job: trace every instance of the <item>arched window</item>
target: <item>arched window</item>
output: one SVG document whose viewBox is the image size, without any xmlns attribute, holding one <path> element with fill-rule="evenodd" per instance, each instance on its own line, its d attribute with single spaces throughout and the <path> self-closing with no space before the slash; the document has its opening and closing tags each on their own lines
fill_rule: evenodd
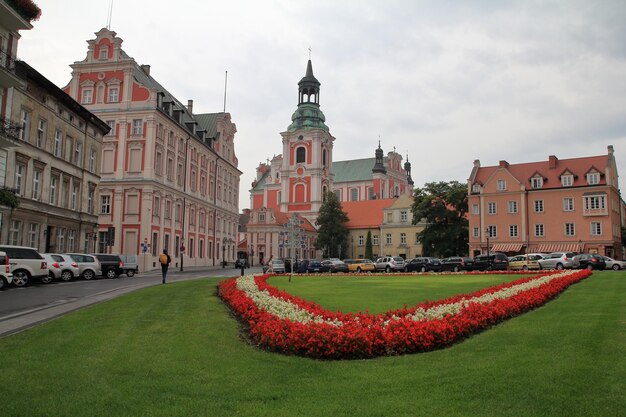
<svg viewBox="0 0 626 417">
<path fill-rule="evenodd" d="M 296 150 L 296 163 L 305 163 L 306 159 L 306 148 L 302 147 L 298 147 Z"/>
<path fill-rule="evenodd" d="M 322 163 L 325 168 L 327 164 L 327 154 L 326 149 L 323 149 L 322 156 Z"/>
</svg>

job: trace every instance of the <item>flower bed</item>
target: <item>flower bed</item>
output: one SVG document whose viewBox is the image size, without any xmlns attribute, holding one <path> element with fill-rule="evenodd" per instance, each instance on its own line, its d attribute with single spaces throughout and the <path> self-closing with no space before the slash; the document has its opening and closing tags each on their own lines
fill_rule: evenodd
<svg viewBox="0 0 626 417">
<path fill-rule="evenodd" d="M 428 351 L 444 347 L 497 323 L 542 305 L 555 297 L 571 285 L 591 275 L 589 270 L 574 271 L 559 271 L 529 275 L 523 274 L 524 278 L 515 281 L 438 301 L 421 303 L 413 307 L 400 309 L 378 314 L 330 312 L 313 303 L 291 295 L 268 284 L 269 275 L 236 277 L 222 282 L 219 286 L 219 294 L 246 326 L 253 341 L 261 347 L 274 351 L 316 358 L 337 359 L 362 358 Z"/>
</svg>

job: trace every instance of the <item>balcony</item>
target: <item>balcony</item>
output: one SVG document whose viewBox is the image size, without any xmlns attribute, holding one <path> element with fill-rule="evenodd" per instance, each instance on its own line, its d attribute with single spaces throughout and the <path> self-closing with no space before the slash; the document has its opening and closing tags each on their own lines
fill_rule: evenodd
<svg viewBox="0 0 626 417">
<path fill-rule="evenodd" d="M 19 86 L 23 84 L 20 78 L 16 75 L 15 68 L 15 58 L 10 55 L 6 51 L 0 50 L 0 88 L 6 88 Z"/>
<path fill-rule="evenodd" d="M 8 119 L 0 117 L 0 148 L 5 148 L 13 146 L 19 146 L 18 142 L 21 129 L 21 126 L 15 123 Z"/>
</svg>

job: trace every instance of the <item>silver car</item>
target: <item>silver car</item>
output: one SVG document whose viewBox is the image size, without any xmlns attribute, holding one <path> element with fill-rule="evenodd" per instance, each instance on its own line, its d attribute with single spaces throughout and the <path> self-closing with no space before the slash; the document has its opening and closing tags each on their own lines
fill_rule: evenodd
<svg viewBox="0 0 626 417">
<path fill-rule="evenodd" d="M 626 261 L 616 260 L 612 258 L 606 256 L 602 256 L 606 263 L 606 265 L 605 269 L 620 270 L 625 269 L 626 267 Z"/>
<path fill-rule="evenodd" d="M 47 262 L 49 274 L 54 278 L 67 282 L 80 276 L 80 269 L 78 265 L 69 255 L 59 254 L 42 254 Z"/>
<path fill-rule="evenodd" d="M 541 269 L 555 269 L 559 270 L 566 269 L 573 269 L 573 257 L 577 254 L 572 252 L 553 252 L 548 255 L 543 259 L 538 260 Z"/>
<path fill-rule="evenodd" d="M 92 255 L 75 253 L 68 254 L 73 261 L 77 263 L 80 271 L 80 275 L 86 280 L 90 280 L 94 278 L 102 275 L 102 270 L 100 262 L 96 257 Z"/>
<path fill-rule="evenodd" d="M 276 259 L 269 262 L 269 268 L 267 272 L 272 273 L 285 273 L 285 264 L 283 260 Z"/>
</svg>

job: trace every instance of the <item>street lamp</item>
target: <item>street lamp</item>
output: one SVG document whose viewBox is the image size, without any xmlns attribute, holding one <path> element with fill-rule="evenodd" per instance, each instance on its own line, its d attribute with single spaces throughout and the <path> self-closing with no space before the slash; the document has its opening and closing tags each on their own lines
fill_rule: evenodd
<svg viewBox="0 0 626 417">
<path fill-rule="evenodd" d="M 491 269 L 490 250 L 489 240 L 490 234 L 490 229 L 488 226 L 485 230 L 486 237 L 487 243 L 487 257 L 488 267 L 489 271 Z"/>
<path fill-rule="evenodd" d="M 583 251 L 583 244 L 582 240 L 579 240 L 579 253 L 582 253 Z"/>
</svg>

